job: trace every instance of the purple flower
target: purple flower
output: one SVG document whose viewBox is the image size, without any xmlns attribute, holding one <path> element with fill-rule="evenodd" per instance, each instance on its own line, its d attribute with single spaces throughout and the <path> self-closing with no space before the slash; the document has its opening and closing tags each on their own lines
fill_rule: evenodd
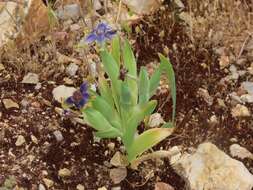
<svg viewBox="0 0 253 190">
<path fill-rule="evenodd" d="M 103 23 L 99 23 L 95 29 L 87 36 L 85 40 L 87 44 L 88 43 L 91 43 L 95 41 L 100 42 L 98 43 L 102 43 L 106 41 L 107 40 L 111 40 L 116 33 L 116 30 L 113 30 L 108 24 L 101 22 Z"/>
<path fill-rule="evenodd" d="M 89 95 L 87 91 L 88 88 L 87 83 L 84 82 L 80 87 L 80 89 L 75 91 L 72 96 L 68 97 L 65 102 L 70 105 L 74 105 L 75 106 L 79 109 L 80 109 L 86 104 L 89 97 Z"/>
</svg>

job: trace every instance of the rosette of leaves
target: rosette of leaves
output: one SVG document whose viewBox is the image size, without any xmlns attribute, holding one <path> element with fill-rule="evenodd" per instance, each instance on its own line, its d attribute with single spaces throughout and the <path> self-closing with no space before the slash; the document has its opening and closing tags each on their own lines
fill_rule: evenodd
<svg viewBox="0 0 253 190">
<path fill-rule="evenodd" d="M 112 42 L 112 49 L 110 52 L 105 49 L 100 52 L 104 71 L 108 77 L 100 76 L 99 79 L 98 92 L 92 92 L 92 98 L 90 106 L 83 110 L 84 119 L 97 131 L 95 135 L 101 138 L 113 138 L 120 137 L 125 147 L 127 154 L 127 158 L 130 163 L 143 153 L 173 133 L 174 125 L 176 98 L 176 93 L 175 78 L 172 66 L 167 58 L 160 54 L 160 64 L 152 76 L 149 76 L 145 67 L 141 67 L 140 72 L 137 74 L 137 64 L 134 54 L 128 41 L 126 39 L 121 47 L 119 37 L 115 37 Z M 149 100 L 154 95 L 159 84 L 162 73 L 166 74 L 172 95 L 173 107 L 172 121 L 165 124 L 162 127 L 149 129 L 140 134 L 136 133 L 138 132 L 137 127 L 144 119 L 153 113 L 157 105 L 157 100 Z M 121 71 L 123 67 L 126 72 L 123 77 Z"/>
</svg>

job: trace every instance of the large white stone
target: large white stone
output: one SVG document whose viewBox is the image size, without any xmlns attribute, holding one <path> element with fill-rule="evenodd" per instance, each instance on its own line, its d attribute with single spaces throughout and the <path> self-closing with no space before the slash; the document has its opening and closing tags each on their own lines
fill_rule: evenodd
<svg viewBox="0 0 253 190">
<path fill-rule="evenodd" d="M 73 87 L 69 87 L 64 85 L 61 85 L 53 89 L 52 93 L 55 100 L 59 102 L 60 103 L 61 103 L 69 97 L 73 95 L 73 93 L 77 90 Z"/>
<path fill-rule="evenodd" d="M 184 153 L 178 160 L 174 162 L 173 166 L 177 173 L 182 176 L 185 180 L 189 190 L 250 190 L 253 186 L 253 176 L 247 169 L 242 162 L 233 159 L 226 154 L 222 151 L 217 148 L 214 144 L 210 143 L 202 143 L 193 154 Z"/>
</svg>

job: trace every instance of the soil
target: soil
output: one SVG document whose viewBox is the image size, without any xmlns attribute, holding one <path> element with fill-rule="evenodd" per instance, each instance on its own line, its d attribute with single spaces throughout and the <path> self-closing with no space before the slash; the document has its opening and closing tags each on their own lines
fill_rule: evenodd
<svg viewBox="0 0 253 190">
<path fill-rule="evenodd" d="M 77 184 L 81 184 L 88 190 L 94 190 L 104 186 L 108 189 L 120 186 L 122 190 L 153 190 L 156 182 L 161 181 L 169 184 L 177 190 L 185 190 L 185 184 L 182 178 L 178 176 L 167 159 L 160 163 L 149 161 L 141 165 L 139 170 L 128 169 L 127 177 L 119 184 L 113 185 L 109 177 L 109 161 L 114 154 L 121 149 L 121 144 L 116 140 L 96 140 L 93 136 L 93 131 L 89 126 L 81 125 L 61 116 L 55 111 L 55 107 L 61 106 L 53 100 L 52 89 L 57 86 L 64 83 L 63 79 L 67 74 L 57 75 L 59 68 L 54 68 L 51 64 L 55 62 L 52 56 L 52 62 L 39 67 L 44 68 L 49 67 L 52 74 L 44 78 L 41 89 L 35 89 L 34 85 L 20 84 L 26 71 L 12 66 L 6 57 L 1 61 L 6 67 L 4 71 L 0 71 L 0 100 L 7 98 L 19 103 L 20 109 L 5 109 L 4 105 L 0 103 L 0 141 L 1 145 L 0 166 L 0 187 L 8 176 L 15 176 L 18 186 L 27 189 L 37 189 L 39 183 L 44 184 L 43 178 L 51 179 L 54 183 L 52 189 L 76 189 Z M 179 19 L 177 14 L 173 13 L 174 7 L 166 5 L 153 15 L 146 16 L 138 23 L 132 26 L 133 32 L 130 37 L 135 41 L 134 49 L 138 57 L 138 66 L 148 65 L 158 61 L 157 51 L 169 56 L 175 70 L 177 87 L 177 116 L 176 120 L 177 126 L 174 134 L 154 147 L 154 151 L 162 148 L 168 149 L 179 144 L 185 148 L 195 147 L 204 142 L 212 142 L 222 150 L 229 154 L 229 146 L 234 143 L 238 143 L 253 153 L 253 117 L 235 119 L 231 114 L 232 101 L 228 98 L 228 94 L 238 89 L 241 83 L 252 76 L 245 75 L 236 82 L 232 83 L 223 82 L 223 78 L 228 75 L 227 71 L 220 69 L 219 58 L 212 45 L 193 43 L 188 34 L 186 24 Z M 158 110 L 166 121 L 170 120 L 172 104 L 169 92 L 162 92 L 153 97 L 159 101 Z M 200 88 L 207 89 L 212 100 L 211 104 L 198 94 Z M 60 177 L 57 172 L 63 168 L 67 168 L 72 172 L 70 177 Z M 59 51 L 71 55 L 74 51 L 68 47 L 63 48 L 62 44 L 58 44 Z M 21 147 L 15 145 L 18 135 L 23 135 L 26 141 Z M 73 78 L 74 86 L 80 86 L 83 74 L 80 70 L 78 74 L 79 78 Z M 253 161 L 248 159 L 242 161 L 249 170 L 253 173 Z M 58 142 L 53 134 L 56 129 L 62 132 L 63 140 Z M 112 151 L 107 147 L 110 142 L 115 143 L 115 147 Z M 210 118 L 215 115 L 218 122 L 211 122 Z M 225 106 L 221 106 L 217 101 L 224 100 Z M 247 106 L 253 114 L 253 106 L 247 105 Z M 250 62 L 246 62 L 245 68 L 250 67 Z M 46 43 L 44 38 L 39 43 Z M 36 137 L 37 141 L 32 140 L 32 136 Z M 37 72 L 42 76 L 46 73 Z M 40 51 L 40 48 L 34 50 Z"/>
</svg>

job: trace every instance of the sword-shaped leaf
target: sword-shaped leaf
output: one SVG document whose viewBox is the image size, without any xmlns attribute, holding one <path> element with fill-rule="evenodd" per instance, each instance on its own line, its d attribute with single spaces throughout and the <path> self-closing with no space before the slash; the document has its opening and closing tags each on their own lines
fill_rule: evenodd
<svg viewBox="0 0 253 190">
<path fill-rule="evenodd" d="M 106 100 L 99 96 L 97 96 L 92 102 L 92 107 L 102 114 L 107 120 L 108 121 L 109 121 L 112 126 L 120 129 L 120 119 L 118 114 L 114 107 L 110 106 L 110 104 L 108 104 Z M 115 127 L 114 124 L 117 124 Z"/>
<path fill-rule="evenodd" d="M 157 68 L 153 74 L 150 79 L 150 87 L 149 89 L 150 97 L 154 95 L 158 87 L 160 82 L 161 74 L 160 68 Z"/>
<path fill-rule="evenodd" d="M 131 48 L 131 46 L 127 40 L 126 39 L 123 49 L 123 57 L 124 65 L 128 72 L 129 77 L 126 78 L 126 80 L 132 92 L 132 100 L 135 105 L 137 103 L 138 93 L 137 78 L 137 69 L 135 57 L 133 52 Z"/>
<path fill-rule="evenodd" d="M 139 102 L 140 104 L 145 103 L 149 100 L 150 96 L 149 92 L 150 88 L 150 83 L 148 75 L 148 73 L 145 67 L 141 67 L 139 75 Z"/>
<path fill-rule="evenodd" d="M 124 144 L 127 150 L 131 144 L 132 144 L 136 130 L 141 121 L 146 117 L 144 116 L 150 115 L 154 110 L 157 104 L 157 101 L 153 100 L 151 101 L 150 101 L 141 105 L 139 104 L 134 107 L 131 111 L 132 114 L 131 115 L 126 124 L 126 130 L 123 139 Z"/>
<path fill-rule="evenodd" d="M 130 147 L 128 149 L 128 158 L 129 162 L 133 161 L 138 156 L 145 152 L 145 151 L 149 149 L 163 140 L 167 137 L 171 135 L 174 129 L 175 128 L 155 128 L 146 131 L 134 139 L 134 141 Z"/>
<path fill-rule="evenodd" d="M 169 59 L 164 56 L 161 54 L 159 54 L 159 56 L 161 63 L 160 65 L 161 71 L 165 72 L 166 75 L 169 82 L 170 89 L 171 91 L 173 106 L 172 118 L 172 122 L 174 122 L 175 118 L 176 108 L 176 87 L 175 76 L 174 71 L 172 65 L 169 60 Z"/>
<path fill-rule="evenodd" d="M 114 127 L 112 127 L 112 126 L 104 116 L 98 111 L 92 108 L 88 108 L 83 111 L 84 115 L 85 114 L 84 116 L 85 118 L 91 126 L 95 129 L 99 131 L 103 131 L 107 130 Z"/>
<path fill-rule="evenodd" d="M 120 58 L 121 54 L 120 45 L 120 40 L 119 36 L 117 36 L 113 38 L 112 43 L 112 55 L 120 67 Z"/>
</svg>

